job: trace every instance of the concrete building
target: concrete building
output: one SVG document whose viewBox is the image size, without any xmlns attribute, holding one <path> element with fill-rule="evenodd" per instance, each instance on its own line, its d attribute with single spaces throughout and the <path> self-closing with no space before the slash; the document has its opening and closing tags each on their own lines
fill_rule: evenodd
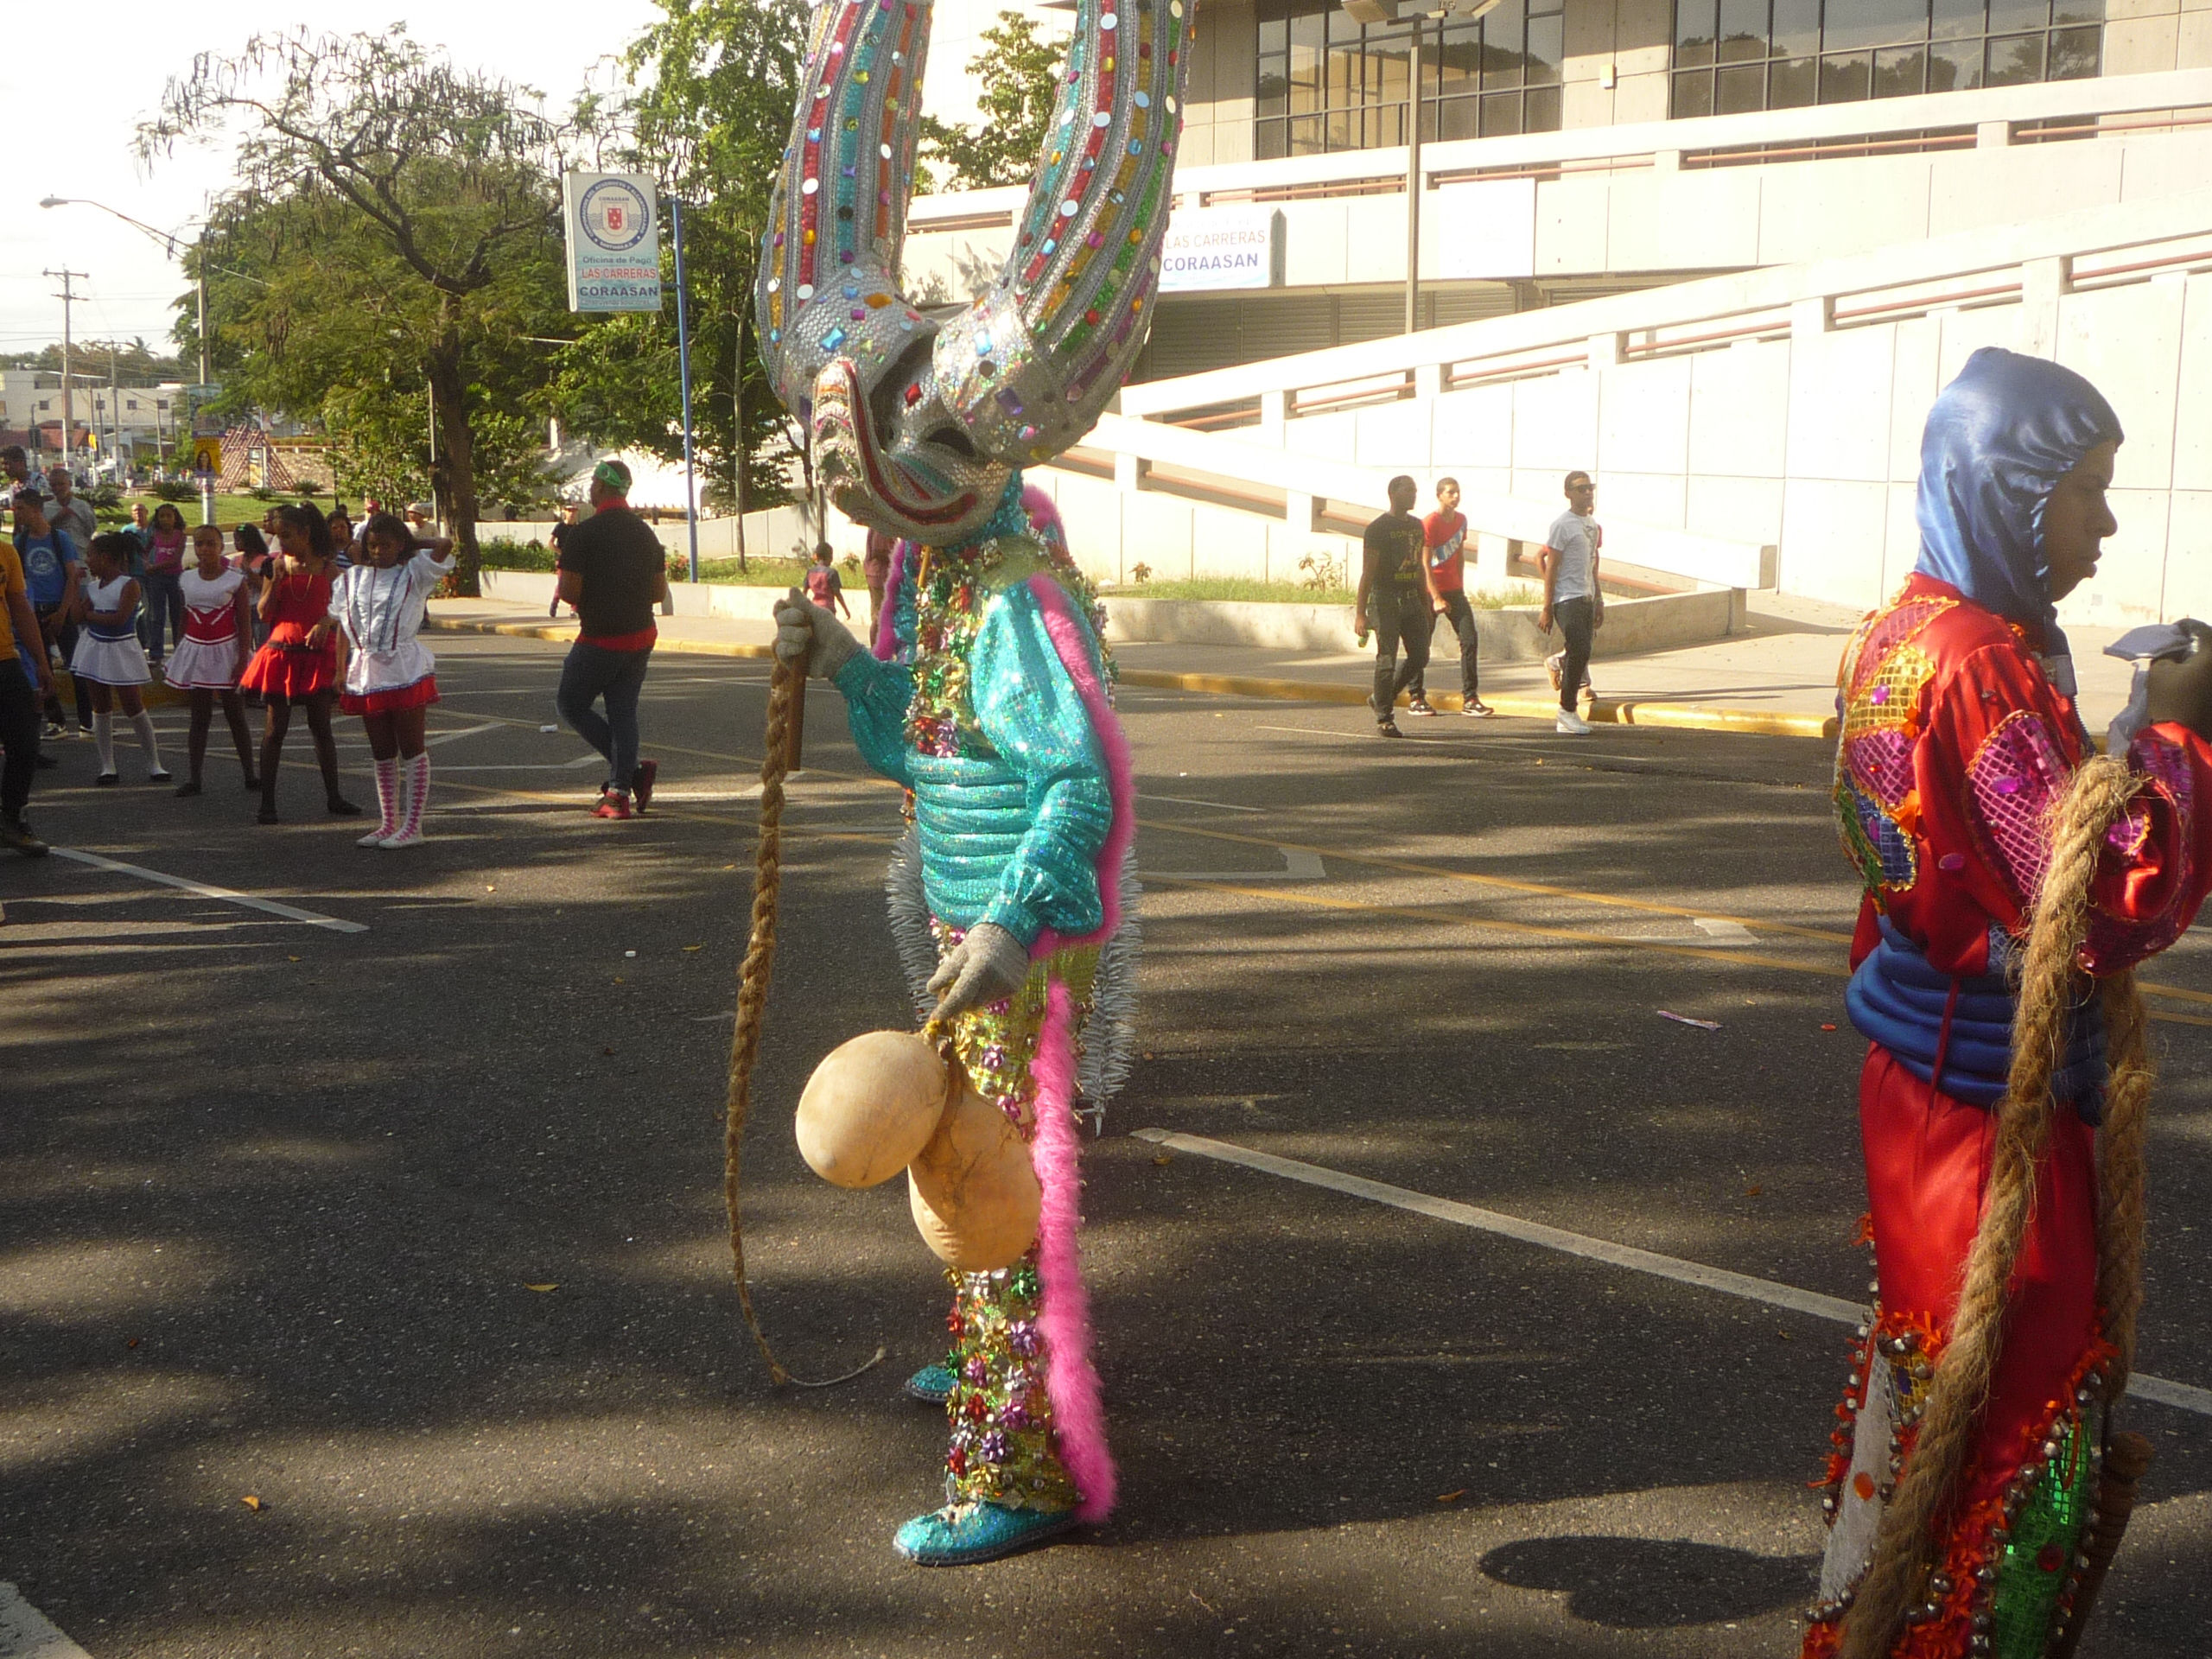
<svg viewBox="0 0 2212 1659">
<path fill-rule="evenodd" d="M 104 463 L 118 447 L 126 457 L 141 453 L 150 458 L 175 440 L 186 404 L 184 389 L 178 385 L 111 386 L 94 378 L 90 365 L 73 372 L 70 399 L 76 454 L 95 449 Z M 0 369 L 0 429 L 12 435 L 8 441 L 36 447 L 58 460 L 61 448 L 63 410 L 60 374 L 54 371 Z"/>
<path fill-rule="evenodd" d="M 2126 423 L 2107 574 L 2077 603 L 2111 621 L 2212 606 L 2212 0 L 1503 0 L 1478 16 L 1421 16 L 1391 0 L 1357 0 L 1368 22 L 1320 0 L 1207 0 L 1193 56 L 1164 292 L 1136 379 L 1090 443 L 1039 480 L 1061 492 L 1081 556 L 1104 577 L 1216 570 L 1284 578 L 1379 505 L 1390 472 L 1453 473 L 1484 497 L 1496 580 L 1557 508 L 1559 473 L 1582 466 L 1598 474 L 1610 553 L 1640 546 L 1653 582 L 1743 582 L 1871 605 L 1910 563 L 1915 445 L 1928 402 L 1972 346 L 1994 342 L 2057 357 L 2095 378 Z M 1023 188 L 927 196 L 914 202 L 906 255 L 910 288 L 955 298 L 979 289 L 1003 258 Z M 972 92 L 941 35 L 925 93 L 945 119 L 972 118 Z M 1409 202 L 1419 204 L 1418 332 L 1405 333 Z M 1417 37 L 1421 58 L 1419 166 L 1408 155 L 1408 70 Z"/>
</svg>

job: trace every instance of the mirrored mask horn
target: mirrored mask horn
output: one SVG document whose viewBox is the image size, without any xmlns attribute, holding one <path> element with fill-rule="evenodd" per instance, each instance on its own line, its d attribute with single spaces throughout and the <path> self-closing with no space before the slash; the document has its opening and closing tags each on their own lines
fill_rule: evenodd
<svg viewBox="0 0 2212 1659">
<path fill-rule="evenodd" d="M 976 535 L 991 517 L 1016 468 L 1050 461 L 1082 438 L 1118 389 L 1145 338 L 1158 283 L 1190 34 L 1190 0 L 1080 0 L 1057 106 L 1007 262 L 988 291 L 942 328 L 906 301 L 896 282 L 919 129 L 919 85 L 931 17 L 927 0 L 826 0 L 814 10 L 807 75 L 772 208 L 755 302 L 764 359 L 779 397 L 808 428 L 831 497 L 851 518 L 901 537 L 945 546 Z"/>
</svg>

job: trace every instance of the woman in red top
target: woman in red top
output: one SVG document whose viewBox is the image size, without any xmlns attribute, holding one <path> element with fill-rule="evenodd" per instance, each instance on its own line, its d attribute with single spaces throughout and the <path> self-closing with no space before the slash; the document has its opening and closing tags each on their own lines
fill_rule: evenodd
<svg viewBox="0 0 2212 1659">
<path fill-rule="evenodd" d="M 1860 1080 L 1861 1127 L 1878 1294 L 1850 1377 L 1825 1484 L 1831 1531 L 1804 1655 L 1890 1653 L 1905 1659 L 2042 1656 L 2069 1614 L 2105 1426 L 2101 1370 L 2111 1357 L 2098 1304 L 2096 1136 L 2108 1074 L 2100 1002 L 2092 995 L 2073 1008 L 2050 1089 L 2056 1108 L 1977 1435 L 1924 1550 L 1934 1565 L 1896 1631 L 1846 1630 L 1885 1510 L 1911 1460 L 1919 1422 L 1948 1348 L 2011 1061 L 2018 961 L 2051 850 L 2047 814 L 2090 750 L 2054 604 L 2091 575 L 2114 521 L 2106 501 L 2121 428 L 2106 400 L 2082 377 L 2048 361 L 1985 348 L 1936 401 L 1923 438 L 1917 505 L 1923 550 L 1902 592 L 1863 623 L 1843 656 L 1834 798 L 1843 842 L 1866 883 L 1847 1001 L 1853 1024 L 1871 1039 Z M 2212 634 L 2202 634 L 2193 658 L 2152 670 L 2147 723 L 2115 742 L 2145 784 L 2107 840 L 2093 889 L 2082 965 L 2092 976 L 2130 968 L 2173 943 L 2193 920 L 2212 876 Z"/>
<path fill-rule="evenodd" d="M 335 623 L 329 613 L 335 569 L 327 526 L 318 508 L 305 503 L 279 506 L 273 516 L 281 550 L 258 602 L 258 613 L 271 626 L 269 637 L 242 675 L 239 684 L 265 698 L 267 721 L 261 760 L 259 823 L 279 823 L 276 803 L 277 768 L 294 703 L 303 706 L 325 786 L 327 810 L 334 817 L 357 817 L 362 809 L 341 795 L 330 715 L 339 684 Z"/>
</svg>

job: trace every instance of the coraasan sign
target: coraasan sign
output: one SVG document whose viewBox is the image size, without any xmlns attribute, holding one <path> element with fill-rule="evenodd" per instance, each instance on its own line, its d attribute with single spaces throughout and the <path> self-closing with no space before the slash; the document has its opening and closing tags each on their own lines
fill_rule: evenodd
<svg viewBox="0 0 2212 1659">
<path fill-rule="evenodd" d="M 585 312 L 659 311 L 662 308 L 657 188 L 651 175 L 642 174 L 571 172 L 563 176 L 564 220 L 568 256 L 569 308 Z"/>
<path fill-rule="evenodd" d="M 1270 288 L 1280 285 L 1282 278 L 1282 217 L 1277 210 L 1263 205 L 1188 209 L 1176 213 L 1169 223 L 1161 250 L 1160 291 L 1175 292 Z"/>
</svg>

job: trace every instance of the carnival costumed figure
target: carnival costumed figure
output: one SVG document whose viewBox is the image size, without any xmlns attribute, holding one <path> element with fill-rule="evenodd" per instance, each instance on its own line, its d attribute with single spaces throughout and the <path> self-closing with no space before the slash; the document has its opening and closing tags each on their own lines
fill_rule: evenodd
<svg viewBox="0 0 2212 1659">
<path fill-rule="evenodd" d="M 1023 486 L 1020 467 L 1051 461 L 1090 429 L 1143 344 L 1157 284 L 1190 28 L 1189 0 L 1082 0 L 1057 110 L 1006 267 L 987 293 L 942 327 L 899 295 L 899 255 L 912 174 L 931 8 L 924 0 L 826 0 L 813 11 L 809 67 L 774 202 L 755 302 L 765 362 L 785 403 L 810 429 L 818 474 L 845 514 L 901 539 L 874 653 L 796 590 L 778 606 L 779 655 L 837 686 L 864 758 L 911 791 L 912 828 L 892 872 L 893 925 L 933 1033 L 946 1042 L 962 1077 L 1026 1142 L 1039 1191 L 1033 1244 L 992 1271 L 952 1271 L 951 1352 L 909 1389 L 946 1402 L 945 1505 L 901 1527 L 894 1547 L 930 1566 L 988 1560 L 1107 1515 L 1115 1489 L 1076 1249 L 1077 1102 L 1101 1103 L 1125 1060 L 1135 918 L 1124 912 L 1124 859 L 1134 827 L 1127 750 L 1111 706 L 1112 672 L 1095 599 L 1071 560 L 1048 498 Z"/>
<path fill-rule="evenodd" d="M 2179 938 L 2212 879 L 2212 649 L 2152 668 L 2139 728 L 2117 743 L 2129 804 L 2071 872 L 2088 892 L 2072 1000 L 2053 1005 L 2050 1085 L 2025 1177 L 2015 1265 L 1993 1279 L 2002 1319 L 1967 1322 L 1961 1298 L 1990 1183 L 1995 1108 L 2008 1115 L 2023 946 L 2053 858 L 2054 809 L 2092 753 L 2054 603 L 2094 571 L 2101 539 L 2115 527 L 2104 499 L 2121 429 L 2107 401 L 2081 376 L 2047 361 L 1985 348 L 1939 397 L 1926 423 L 1916 505 L 1923 544 L 1914 575 L 1856 631 L 1840 664 L 1835 802 L 1842 839 L 1866 883 L 1847 1001 L 1854 1026 L 1872 1040 L 1859 1082 L 1862 1135 L 1877 1269 L 1873 1313 L 1859 1340 L 1825 1483 L 1831 1530 L 1804 1654 L 2034 1659 L 2050 1651 L 2073 1616 L 2117 1358 L 2100 1284 L 2099 1128 L 2110 1075 L 2098 987 Z M 1943 1389 L 1956 1475 L 1937 1500 L 1911 1506 L 1929 1484 L 1912 1478 Z M 1987 1368 L 1986 1396 L 1956 1393 L 1969 1365 Z"/>
</svg>

